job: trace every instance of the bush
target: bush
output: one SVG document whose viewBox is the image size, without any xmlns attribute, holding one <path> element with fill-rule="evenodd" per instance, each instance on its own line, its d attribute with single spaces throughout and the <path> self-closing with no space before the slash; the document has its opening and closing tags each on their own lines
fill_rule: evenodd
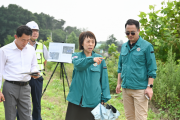
<svg viewBox="0 0 180 120">
<path fill-rule="evenodd" d="M 110 46 L 109 44 L 108 54 L 111 56 L 107 58 L 106 61 L 108 73 L 109 83 L 111 93 L 115 93 L 116 88 L 117 84 L 118 73 L 117 72 L 118 66 L 117 68 L 118 64 L 119 58 L 120 53 L 118 52 L 116 48 L 117 48 L 113 42 Z"/>
<path fill-rule="evenodd" d="M 168 51 L 167 63 L 160 62 L 162 61 L 157 61 L 158 68 L 157 71 L 157 77 L 154 82 L 154 86 L 153 89 L 154 93 L 153 98 L 153 102 L 155 102 L 156 107 L 160 108 L 162 110 L 168 110 L 169 117 L 171 117 L 168 119 L 175 118 L 180 118 L 180 105 L 179 107 L 180 101 L 180 65 L 175 63 L 175 54 L 172 54 L 172 49 Z"/>
<path fill-rule="evenodd" d="M 114 56 L 110 56 L 112 57 L 109 57 L 106 61 L 108 73 L 109 83 L 111 93 L 115 93 L 115 90 L 117 85 L 117 81 L 118 75 L 117 70 L 118 66 L 117 68 L 118 64 L 118 58 L 117 60 Z"/>
</svg>

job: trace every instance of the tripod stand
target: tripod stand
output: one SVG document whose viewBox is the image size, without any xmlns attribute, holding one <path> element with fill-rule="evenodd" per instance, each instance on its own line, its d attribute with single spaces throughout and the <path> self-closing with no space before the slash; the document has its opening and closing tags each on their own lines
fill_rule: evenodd
<svg viewBox="0 0 180 120">
<path fill-rule="evenodd" d="M 64 73 L 66 78 L 68 85 L 69 88 L 69 84 L 67 74 L 65 68 L 64 63 L 61 62 L 58 62 L 54 70 L 53 71 L 53 72 L 50 77 L 50 78 L 44 90 L 43 91 L 41 98 L 43 96 L 44 92 L 45 92 L 48 85 L 57 67 L 59 63 L 60 63 L 60 79 L 63 78 L 63 83 L 64 93 L 65 103 L 66 101 L 65 89 L 64 80 Z"/>
</svg>

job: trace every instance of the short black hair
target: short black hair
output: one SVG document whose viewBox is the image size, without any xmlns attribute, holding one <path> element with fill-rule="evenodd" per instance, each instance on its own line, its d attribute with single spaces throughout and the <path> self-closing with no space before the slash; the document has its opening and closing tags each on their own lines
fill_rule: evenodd
<svg viewBox="0 0 180 120">
<path fill-rule="evenodd" d="M 79 36 L 79 50 L 84 50 L 83 46 L 82 45 L 84 41 L 84 39 L 90 37 L 88 38 L 95 39 L 95 44 L 94 49 L 97 43 L 97 41 L 95 35 L 90 31 L 84 31 L 86 32 L 82 32 Z"/>
<path fill-rule="evenodd" d="M 16 33 L 17 37 L 20 37 L 24 34 L 32 36 L 30 35 L 32 35 L 32 31 L 30 27 L 29 29 L 29 27 L 25 25 L 23 25 L 19 26 L 16 30 Z"/>
<path fill-rule="evenodd" d="M 136 20 L 132 19 L 128 19 L 125 25 L 125 29 L 127 25 L 135 25 L 138 30 L 140 29 L 139 22 Z"/>
</svg>

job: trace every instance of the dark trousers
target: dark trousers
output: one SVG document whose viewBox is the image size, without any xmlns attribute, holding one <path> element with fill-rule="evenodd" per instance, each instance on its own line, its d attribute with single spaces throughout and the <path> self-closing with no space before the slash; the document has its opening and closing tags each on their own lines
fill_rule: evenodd
<svg viewBox="0 0 180 120">
<path fill-rule="evenodd" d="M 31 78 L 31 79 L 29 83 L 29 84 L 31 87 L 31 93 L 33 108 L 32 116 L 33 120 L 42 120 L 41 115 L 41 98 L 43 83 L 43 77 L 39 77 L 38 79 Z M 19 120 L 18 118 L 18 114 L 17 116 L 17 120 Z"/>
<path fill-rule="evenodd" d="M 67 113 L 66 111 L 66 116 L 65 120 L 95 120 L 93 114 L 90 112 L 95 108 L 86 108 L 79 106 L 81 105 L 76 105 L 70 102 L 68 104 Z"/>
</svg>

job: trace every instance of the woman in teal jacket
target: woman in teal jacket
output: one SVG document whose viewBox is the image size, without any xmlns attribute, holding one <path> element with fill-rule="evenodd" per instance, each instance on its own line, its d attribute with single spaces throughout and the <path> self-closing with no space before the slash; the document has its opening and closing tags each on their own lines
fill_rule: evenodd
<svg viewBox="0 0 180 120">
<path fill-rule="evenodd" d="M 88 31 L 85 32 L 82 32 L 79 37 L 79 49 L 84 51 L 76 53 L 72 53 L 72 62 L 74 66 L 72 81 L 69 93 L 67 97 L 68 102 L 69 100 L 66 116 L 66 120 L 94 120 L 94 118 L 92 114 L 91 115 L 91 110 L 97 106 L 100 103 L 104 104 L 106 102 L 111 98 L 110 94 L 108 77 L 107 68 L 105 61 L 102 56 L 92 51 L 95 47 L 97 42 L 95 36 L 92 32 Z"/>
</svg>

